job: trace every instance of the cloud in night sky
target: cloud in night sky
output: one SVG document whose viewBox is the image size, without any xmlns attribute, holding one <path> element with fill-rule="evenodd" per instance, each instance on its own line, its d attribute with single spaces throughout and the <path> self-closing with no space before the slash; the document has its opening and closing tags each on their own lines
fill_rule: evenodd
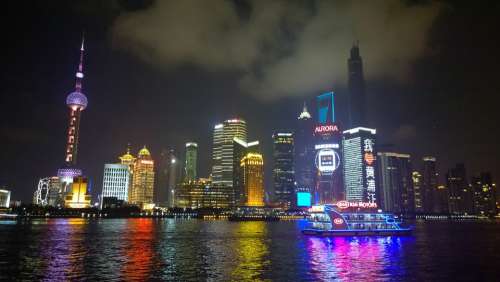
<svg viewBox="0 0 500 282">
<path fill-rule="evenodd" d="M 122 13 L 115 21 L 111 32 L 114 48 L 121 48 L 134 54 L 147 63 L 169 70 L 184 65 L 193 65 L 204 69 L 209 72 L 228 72 L 238 74 L 241 91 L 263 99 L 273 99 L 290 95 L 302 95 L 331 88 L 346 82 L 348 53 L 354 41 L 359 40 L 365 67 L 365 74 L 368 79 L 388 78 L 405 81 L 409 78 L 412 62 L 426 51 L 427 34 L 440 9 L 440 5 L 435 2 L 409 5 L 405 2 L 396 0 L 380 1 L 259 1 L 198 1 L 192 0 L 174 1 L 157 1 L 145 9 Z"/>
</svg>

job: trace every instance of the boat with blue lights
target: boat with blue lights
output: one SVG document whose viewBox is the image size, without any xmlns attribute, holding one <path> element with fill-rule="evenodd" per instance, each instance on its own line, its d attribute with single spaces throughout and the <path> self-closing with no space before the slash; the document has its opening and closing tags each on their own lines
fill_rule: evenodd
<svg viewBox="0 0 500 282">
<path fill-rule="evenodd" d="M 308 225 L 301 233 L 308 235 L 327 236 L 402 236 L 411 234 L 411 228 L 402 227 L 396 217 L 390 213 L 385 213 L 377 209 L 376 203 L 339 201 L 335 204 L 317 205 L 309 208 Z"/>
</svg>

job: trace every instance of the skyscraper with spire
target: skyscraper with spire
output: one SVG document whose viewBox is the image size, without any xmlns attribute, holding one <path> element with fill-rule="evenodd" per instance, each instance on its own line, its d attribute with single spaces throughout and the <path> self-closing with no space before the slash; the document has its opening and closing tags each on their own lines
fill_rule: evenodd
<svg viewBox="0 0 500 282">
<path fill-rule="evenodd" d="M 313 173 L 314 155 L 313 134 L 312 136 L 313 128 L 313 119 L 307 108 L 306 102 L 304 102 L 303 108 L 297 119 L 297 127 L 295 133 L 295 178 L 299 191 L 310 192 L 313 186 L 314 175 Z"/>
<path fill-rule="evenodd" d="M 348 60 L 348 70 L 349 110 L 349 128 L 362 127 L 367 127 L 366 121 L 365 88 L 365 84 L 363 70 L 363 64 L 362 59 L 360 55 L 358 41 L 353 46 L 350 51 L 350 57 Z"/>
<path fill-rule="evenodd" d="M 69 188 L 69 184 L 73 183 L 73 178 L 82 175 L 82 171 L 76 167 L 77 161 L 79 137 L 79 130 L 81 115 L 82 111 L 87 108 L 88 102 L 87 97 L 82 92 L 82 84 L 84 76 L 83 71 L 84 45 L 84 38 L 82 35 L 82 41 L 80 51 L 80 58 L 76 76 L 75 90 L 68 95 L 66 99 L 66 104 L 69 109 L 69 121 L 66 139 L 65 164 L 64 168 L 58 169 L 58 176 L 63 184 L 63 192 L 67 192 Z"/>
</svg>

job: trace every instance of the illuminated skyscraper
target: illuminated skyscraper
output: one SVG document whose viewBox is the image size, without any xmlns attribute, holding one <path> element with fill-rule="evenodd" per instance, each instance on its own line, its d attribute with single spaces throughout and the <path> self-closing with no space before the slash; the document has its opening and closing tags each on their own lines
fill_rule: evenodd
<svg viewBox="0 0 500 282">
<path fill-rule="evenodd" d="M 359 48 L 357 43 L 350 49 L 350 57 L 348 60 L 348 74 L 349 104 L 349 124 L 351 128 L 363 126 L 366 126 L 366 122 L 365 113 L 366 109 L 365 102 L 365 84 L 363 72 L 363 64 L 362 59 L 360 55 Z"/>
<path fill-rule="evenodd" d="M 415 212 L 419 213 L 423 212 L 422 197 L 422 175 L 417 171 L 413 171 L 412 174 L 412 182 L 414 190 L 414 194 Z"/>
<path fill-rule="evenodd" d="M 160 207 L 168 207 L 172 208 L 177 206 L 176 201 L 177 187 L 181 180 L 181 168 L 183 168 L 180 161 L 177 157 L 174 149 L 165 150 L 167 149 L 162 149 L 160 155 L 158 166 L 158 172 L 156 176 L 157 182 L 155 187 L 156 201 Z"/>
<path fill-rule="evenodd" d="M 241 161 L 240 165 L 242 170 L 243 179 L 242 181 L 245 188 L 243 192 L 242 198 L 245 199 L 245 206 L 251 206 L 255 207 L 264 206 L 264 192 L 263 169 L 263 159 L 261 154 L 252 153 L 248 153 Z"/>
<path fill-rule="evenodd" d="M 449 193 L 447 187 L 444 185 L 438 185 L 435 190 L 434 193 L 434 212 L 440 214 L 448 214 L 449 212 Z"/>
<path fill-rule="evenodd" d="M 136 159 L 130 152 L 130 146 L 127 147 L 127 152 L 123 155 L 119 157 L 120 161 L 121 164 L 126 165 L 128 166 L 131 173 L 129 174 L 133 174 L 133 167 Z"/>
<path fill-rule="evenodd" d="M 193 181 L 197 179 L 197 160 L 198 144 L 193 142 L 189 142 L 187 143 L 186 144 L 186 149 L 185 170 L 185 181 L 188 182 Z"/>
<path fill-rule="evenodd" d="M 144 209 L 148 209 L 154 206 L 153 198 L 154 190 L 154 162 L 148 149 L 145 147 L 139 151 L 137 159 L 135 161 L 133 173 L 133 179 L 132 186 L 129 192 L 129 202 L 136 205 L 140 206 Z"/>
<path fill-rule="evenodd" d="M 71 186 L 71 191 L 65 195 L 65 206 L 71 208 L 86 208 L 90 207 L 91 196 L 88 192 L 87 187 L 88 180 L 84 177 L 75 177 Z"/>
<path fill-rule="evenodd" d="M 327 92 L 325 93 L 320 95 L 316 97 L 317 103 L 318 119 L 318 123 L 323 125 L 336 123 L 335 122 L 335 106 L 334 93 L 332 92 Z"/>
<path fill-rule="evenodd" d="M 295 186 L 294 182 L 294 140 L 293 133 L 289 132 L 275 132 L 273 135 L 273 151 L 274 165 L 273 170 L 275 201 L 284 207 L 291 207 L 294 199 Z"/>
<path fill-rule="evenodd" d="M 313 120 L 307 108 L 306 103 L 304 103 L 303 109 L 298 118 L 297 123 L 297 127 L 294 138 L 295 144 L 295 168 L 294 166 L 296 186 L 304 192 L 311 192 L 314 185 L 314 155 L 315 157 L 313 138 Z"/>
<path fill-rule="evenodd" d="M 344 162 L 343 171 L 346 196 L 346 201 L 360 201 L 373 203 L 378 201 L 376 197 L 377 191 L 375 174 L 377 163 L 375 145 L 376 130 L 368 128 L 358 127 L 343 132 L 343 142 L 342 140 Z"/>
<path fill-rule="evenodd" d="M 423 165 L 422 186 L 422 200 L 423 212 L 428 213 L 432 213 L 439 212 L 439 208 L 435 202 L 435 197 L 438 184 L 437 183 L 437 179 L 438 175 L 436 169 L 436 158 L 431 156 L 427 156 L 423 158 L 424 167 Z"/>
<path fill-rule="evenodd" d="M 0 188 L 0 208 L 9 208 L 10 202 L 11 193 L 9 190 Z"/>
<path fill-rule="evenodd" d="M 496 208 L 496 184 L 492 182 L 491 173 L 482 173 L 477 177 L 473 177 L 471 180 L 471 187 L 474 192 L 474 206 L 476 214 L 482 216 L 489 216 L 491 217 L 497 215 L 498 212 Z"/>
<path fill-rule="evenodd" d="M 315 168 L 314 175 L 313 200 L 315 204 L 331 204 L 345 199 L 344 188 L 342 182 L 342 166 L 341 162 L 342 154 L 341 144 L 342 140 L 342 135 L 338 124 L 335 123 L 335 96 L 333 92 L 327 92 L 316 97 L 317 105 L 317 111 L 318 117 L 317 122 L 312 132 L 314 143 L 315 156 L 313 164 Z"/>
<path fill-rule="evenodd" d="M 123 201 L 128 202 L 128 196 L 131 177 L 130 179 L 131 171 L 128 165 L 124 164 L 105 164 L 104 167 L 103 184 L 101 198 L 101 204 L 105 198 L 115 198 Z"/>
<path fill-rule="evenodd" d="M 174 207 L 175 198 L 174 200 L 176 186 L 177 182 L 177 175 L 178 161 L 174 153 L 173 149 L 168 150 L 163 148 L 160 153 L 159 161 L 157 166 L 157 170 L 155 188 L 156 201 L 160 207 Z"/>
<path fill-rule="evenodd" d="M 217 185 L 221 184 L 230 187 L 233 185 L 233 150 L 234 148 L 233 139 L 237 138 L 243 142 L 247 142 L 247 133 L 246 122 L 241 119 L 231 119 L 225 121 L 221 124 L 217 124 L 214 128 L 213 143 L 213 165 L 212 174 L 213 184 Z"/>
<path fill-rule="evenodd" d="M 220 191 L 226 189 L 228 195 L 230 206 L 232 207 L 240 205 L 245 205 L 246 199 L 243 195 L 245 195 L 245 189 L 243 181 L 244 176 L 242 168 L 240 165 L 243 158 L 249 153 L 254 153 L 258 154 L 260 151 L 260 145 L 259 141 L 245 142 L 240 139 L 236 137 L 233 140 L 233 183 L 232 187 L 219 187 Z"/>
<path fill-rule="evenodd" d="M 415 213 L 415 198 L 414 194 L 412 176 L 410 155 L 390 152 L 378 152 L 378 169 L 379 173 L 378 177 L 379 183 L 379 192 L 378 192 L 380 207 L 384 211 L 407 215 Z"/>
<path fill-rule="evenodd" d="M 82 93 L 83 69 L 84 41 L 82 37 L 82 42 L 80 50 L 80 60 L 77 72 L 76 73 L 76 79 L 75 90 L 67 96 L 66 103 L 70 110 L 69 115 L 69 122 L 66 140 L 65 167 L 58 170 L 58 176 L 63 184 L 64 188 L 64 192 L 68 192 L 70 184 L 72 183 L 74 177 L 81 176 L 83 171 L 75 167 L 77 163 L 77 159 L 79 136 L 79 129 L 81 114 L 83 110 L 87 107 L 88 103 L 87 97 Z"/>
<path fill-rule="evenodd" d="M 449 212 L 452 214 L 473 214 L 473 193 L 471 188 L 467 180 L 466 171 L 465 167 L 463 163 L 455 165 L 455 168 L 449 169 L 446 175 L 447 186 L 449 194 Z"/>
</svg>

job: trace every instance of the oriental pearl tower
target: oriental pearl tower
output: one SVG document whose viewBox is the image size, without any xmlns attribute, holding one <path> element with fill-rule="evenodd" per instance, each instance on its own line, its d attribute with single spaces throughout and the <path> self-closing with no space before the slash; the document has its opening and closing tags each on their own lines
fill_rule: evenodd
<svg viewBox="0 0 500 282">
<path fill-rule="evenodd" d="M 84 39 L 82 36 L 82 42 L 80 50 L 80 60 L 76 74 L 76 79 L 75 90 L 68 95 L 66 99 L 66 104 L 69 109 L 69 122 L 66 139 L 65 164 L 64 168 L 58 169 L 58 176 L 63 186 L 63 192 L 67 192 L 69 184 L 73 183 L 73 178 L 82 175 L 81 169 L 76 168 L 78 148 L 80 119 L 82 111 L 87 107 L 88 101 L 86 96 L 82 93 L 83 69 L 84 43 Z"/>
</svg>

